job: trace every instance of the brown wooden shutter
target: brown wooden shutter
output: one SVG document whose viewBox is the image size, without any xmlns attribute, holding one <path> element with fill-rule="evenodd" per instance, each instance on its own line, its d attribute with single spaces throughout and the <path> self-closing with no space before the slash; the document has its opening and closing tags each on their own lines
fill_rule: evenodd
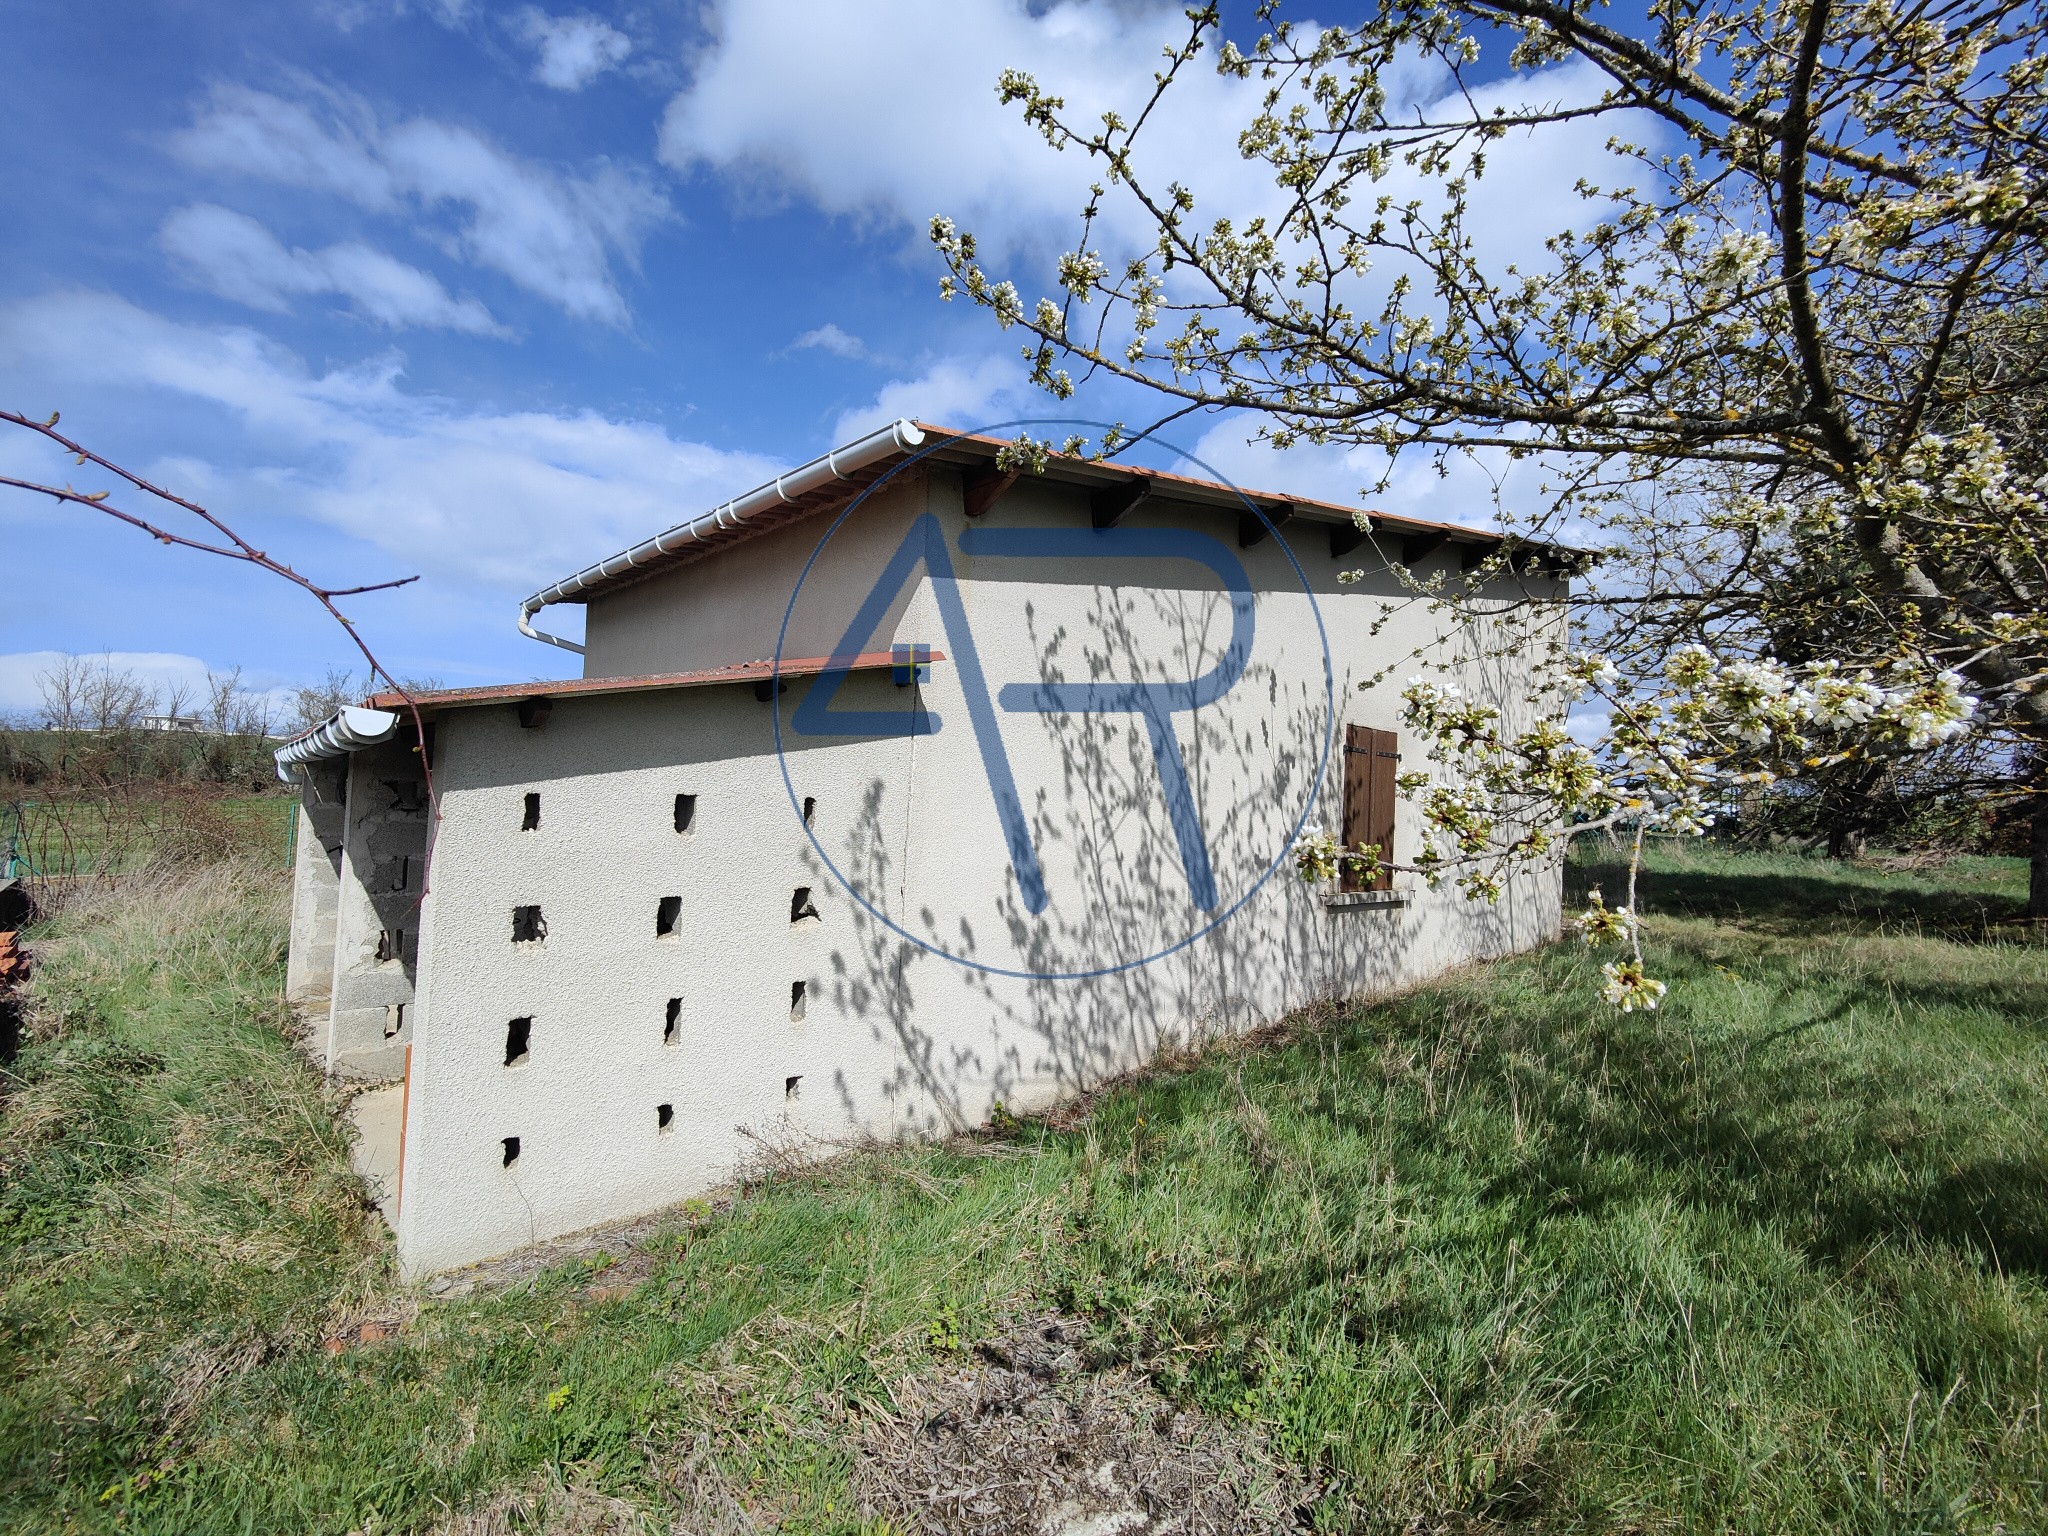
<svg viewBox="0 0 2048 1536">
<path fill-rule="evenodd" d="M 1355 725 L 1346 727 L 1343 755 L 1344 765 L 1341 839 L 1346 849 L 1377 845 L 1383 866 L 1368 887 L 1355 865 L 1346 864 L 1341 870 L 1340 889 L 1348 891 L 1392 889 L 1392 871 L 1383 865 L 1395 858 L 1394 838 L 1398 764 L 1398 735 L 1393 732 Z"/>
</svg>

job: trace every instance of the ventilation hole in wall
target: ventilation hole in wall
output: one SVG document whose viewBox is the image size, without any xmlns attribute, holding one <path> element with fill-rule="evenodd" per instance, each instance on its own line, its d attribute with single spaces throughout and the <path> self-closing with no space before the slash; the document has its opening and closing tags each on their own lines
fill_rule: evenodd
<svg viewBox="0 0 2048 1536">
<path fill-rule="evenodd" d="M 796 1100 L 799 1096 L 799 1088 L 801 1080 L 801 1075 L 793 1075 L 785 1078 L 785 1100 Z"/>
<path fill-rule="evenodd" d="M 521 1152 L 521 1140 L 516 1135 L 502 1138 L 502 1158 L 503 1166 L 509 1168 L 517 1162 Z"/>
<path fill-rule="evenodd" d="M 796 981 L 791 984 L 790 995 L 790 1016 L 793 1021 L 800 1021 L 805 1017 L 807 997 L 807 981 Z"/>
<path fill-rule="evenodd" d="M 524 807 L 521 827 L 522 831 L 539 830 L 541 818 L 541 798 L 539 792 L 527 792 L 524 797 Z"/>
<path fill-rule="evenodd" d="M 402 961 L 404 957 L 405 935 L 403 928 L 387 928 L 380 931 L 375 954 L 377 963 Z"/>
<path fill-rule="evenodd" d="M 802 817 L 805 825 L 810 826 L 813 822 L 816 806 L 816 797 L 806 796 L 802 803 Z"/>
<path fill-rule="evenodd" d="M 392 879 L 388 889 L 393 892 L 402 892 L 408 888 L 410 872 L 410 856 L 401 856 L 394 862 Z"/>
<path fill-rule="evenodd" d="M 658 1134 L 667 1134 L 673 1130 L 674 1111 L 672 1104 L 662 1103 L 657 1106 L 657 1128 Z"/>
<path fill-rule="evenodd" d="M 519 1065 L 527 1061 L 529 1055 L 532 1020 L 530 1016 L 513 1018 L 508 1021 L 505 1041 L 504 1064 L 508 1067 Z"/>
<path fill-rule="evenodd" d="M 667 1001 L 664 1027 L 662 1039 L 664 1046 L 675 1046 L 679 1039 L 681 998 L 672 998 Z"/>
<path fill-rule="evenodd" d="M 792 924 L 808 919 L 820 919 L 820 914 L 812 899 L 812 887 L 798 887 L 794 889 L 790 907 L 790 920 Z"/>
<path fill-rule="evenodd" d="M 546 939 L 547 927 L 540 905 L 526 905 L 513 908 L 512 937 L 514 943 L 540 943 Z"/>
<path fill-rule="evenodd" d="M 667 938 L 676 937 L 680 914 L 681 900 L 680 896 L 666 896 L 659 899 L 657 907 L 656 924 L 656 938 Z"/>
<path fill-rule="evenodd" d="M 674 801 L 673 823 L 675 831 L 679 834 L 688 834 L 692 832 L 696 810 L 697 796 L 693 794 L 676 794 Z"/>
<path fill-rule="evenodd" d="M 406 1007 L 403 1003 L 386 1004 L 383 1037 L 388 1040 L 396 1036 L 404 1027 Z"/>
</svg>

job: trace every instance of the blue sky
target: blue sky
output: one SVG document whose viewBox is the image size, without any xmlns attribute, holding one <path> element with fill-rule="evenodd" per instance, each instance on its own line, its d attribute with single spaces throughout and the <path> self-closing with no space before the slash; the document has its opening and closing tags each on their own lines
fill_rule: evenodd
<svg viewBox="0 0 2048 1536">
<path fill-rule="evenodd" d="M 520 638 L 511 621 L 522 594 L 898 414 L 969 427 L 1047 407 L 1025 387 L 1015 344 L 972 309 L 940 302 L 925 221 L 941 212 L 978 231 L 997 266 L 1041 275 L 1073 231 L 1089 168 L 1052 152 L 993 93 L 1003 67 L 1028 67 L 1079 106 L 1136 100 L 1181 20 L 1178 6 L 1107 0 L 1028 6 L 1008 0 L 715 0 L 678 6 L 486 6 L 475 0 L 278 0 L 275 4 L 0 0 L 0 92 L 10 152 L 0 158 L 0 400 L 38 415 L 57 408 L 79 440 L 217 509 L 267 549 L 336 584 L 419 573 L 416 587 L 355 601 L 352 610 L 394 670 L 457 684 L 573 673 L 576 659 Z M 7 553 L 0 590 L 0 711 L 34 704 L 34 673 L 51 652 L 111 652 L 166 677 L 238 664 L 260 685 L 286 685 L 352 659 L 345 641 L 310 601 L 267 575 L 170 550 L 82 511 L 0 491 Z M 1230 148 L 1249 90 L 1201 70 L 1160 133 L 1161 160 L 1224 204 L 1255 204 L 1260 185 Z M 1185 423 L 1180 440 L 1247 484 L 1350 498 L 1374 471 L 1354 457 L 1245 448 L 1241 424 Z M 1524 213 L 1563 193 L 1581 163 L 1548 149 L 1501 181 L 1493 229 L 1505 253 L 1547 232 Z M 1485 521 L 1482 481 L 1415 476 L 1403 511 Z M 0 471 L 101 487 L 20 433 L 0 440 Z M 1100 391 L 1076 403 L 1079 414 L 1140 419 L 1142 402 Z M 1112 221 L 1110 244 L 1142 233 Z"/>
</svg>

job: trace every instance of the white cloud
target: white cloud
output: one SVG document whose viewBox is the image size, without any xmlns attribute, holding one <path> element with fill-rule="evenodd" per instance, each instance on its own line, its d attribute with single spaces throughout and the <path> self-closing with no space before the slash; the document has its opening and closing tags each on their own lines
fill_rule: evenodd
<svg viewBox="0 0 2048 1536">
<path fill-rule="evenodd" d="M 207 663 L 197 658 L 175 653 L 145 652 L 103 652 L 85 658 L 88 662 L 103 663 L 114 673 L 130 673 L 138 683 L 162 696 L 177 690 L 182 693 L 189 714 L 194 701 L 205 698 Z M 69 658 L 65 652 L 35 651 L 0 655 L 0 715 L 37 715 L 43 706 L 42 679 Z"/>
<path fill-rule="evenodd" d="M 990 264 L 1030 286 L 1017 266 L 1074 243 L 1091 183 L 1106 180 L 1102 164 L 1073 149 L 1057 153 L 995 90 L 1004 68 L 1022 69 L 1064 99 L 1067 120 L 1090 126 L 1110 107 L 1129 115 L 1148 101 L 1164 47 L 1184 40 L 1188 26 L 1179 0 L 891 0 L 884 13 L 834 0 L 715 0 L 706 12 L 712 40 L 697 60 L 690 84 L 670 101 L 661 130 L 661 159 L 681 171 L 707 167 L 760 199 L 802 199 L 829 213 L 870 221 L 919 238 L 931 216 L 944 214 L 975 233 Z M 1258 110 L 1266 83 L 1217 75 L 1213 51 L 1193 62 L 1158 103 L 1139 142 L 1135 164 L 1154 193 L 1177 181 L 1195 192 L 1194 223 L 1275 215 L 1284 204 L 1267 165 L 1243 158 L 1236 137 Z M 1566 221 L 1591 222 L 1606 210 L 1576 200 L 1577 180 L 1633 181 L 1635 169 L 1604 148 L 1620 124 L 1601 118 L 1489 144 L 1487 173 L 1471 185 L 1467 232 L 1494 271 L 1510 262 L 1540 274 L 1548 260 L 1542 241 Z M 1522 103 L 1583 104 L 1597 98 L 1605 82 L 1591 66 L 1563 66 L 1471 91 L 1472 110 Z M 1405 56 L 1381 73 L 1392 117 L 1468 110 L 1439 65 Z M 1111 187 L 1091 239 L 1115 264 L 1156 244 L 1156 228 L 1128 194 Z M 1436 180 L 1399 161 L 1358 201 L 1420 199 L 1425 215 L 1442 200 Z M 1404 259 L 1385 254 L 1376 271 L 1339 286 L 1355 313 L 1375 312 L 1397 274 L 1420 277 Z M 1640 142 L 1659 143 L 1658 127 L 1645 118 L 1625 125 Z M 1194 279 L 1169 273 L 1169 297 L 1195 297 Z M 1299 34 L 1314 35 L 1315 22 L 1296 17 Z"/>
<path fill-rule="evenodd" d="M 179 325 L 108 294 L 64 291 L 0 309 L 0 394 L 63 394 L 69 420 L 123 413 L 145 415 L 196 403 L 236 427 L 210 454 L 186 441 L 176 462 L 153 467 L 187 493 L 229 515 L 256 510 L 315 518 L 391 553 L 402 567 L 524 592 L 770 478 L 782 463 L 675 438 L 656 423 L 611 420 L 595 413 L 482 412 L 402 389 L 398 357 L 317 373 L 293 352 L 244 328 Z"/>
<path fill-rule="evenodd" d="M 1067 240 L 1098 169 L 1075 154 L 1054 154 L 1015 109 L 997 102 L 996 81 L 1004 67 L 1025 68 L 1062 93 L 1084 121 L 1108 105 L 1127 106 L 1149 88 L 1161 47 L 1187 27 L 1179 5 L 1069 0 L 1032 15 L 1022 0 L 894 0 L 885 12 L 826 0 L 726 0 L 706 16 L 715 40 L 698 62 L 693 82 L 670 103 L 661 132 L 661 158 L 679 170 L 705 164 L 771 192 L 802 196 L 829 212 L 921 224 L 935 213 L 951 214 L 997 242 L 1036 236 L 1049 225 Z M 1170 99 L 1159 137 L 1180 155 L 1241 181 L 1233 134 L 1259 90 L 1198 67 Z"/>
<path fill-rule="evenodd" d="M 579 91 L 604 72 L 619 65 L 631 54 L 633 44 L 626 36 L 598 18 L 587 15 L 553 17 L 530 5 L 517 13 L 510 23 L 518 36 L 537 50 L 534 79 L 556 90 Z"/>
<path fill-rule="evenodd" d="M 838 417 L 832 434 L 834 443 L 844 443 L 887 423 L 906 418 L 973 431 L 999 419 L 1052 414 L 1030 389 L 1023 365 L 1012 357 L 994 356 L 977 360 L 947 359 L 934 363 L 917 378 L 888 382 L 870 404 L 844 412 Z"/>
<path fill-rule="evenodd" d="M 361 317 L 389 328 L 445 328 L 483 335 L 509 335 L 477 299 L 452 297 L 434 276 L 367 245 L 350 241 L 315 251 L 286 247 L 259 221 L 216 205 L 200 203 L 173 211 L 159 231 L 158 243 L 196 283 L 221 296 L 263 311 L 286 312 L 292 296 L 330 294 L 346 298 Z"/>
<path fill-rule="evenodd" d="M 436 231 L 450 250 L 477 265 L 489 267 L 580 319 L 624 327 L 629 309 L 612 276 L 614 258 L 631 266 L 648 229 L 671 214 L 667 200 L 640 175 L 603 162 L 585 177 L 561 172 L 513 155 L 472 130 L 422 117 L 386 127 L 360 98 L 307 85 L 297 101 L 240 86 L 216 87 L 190 127 L 172 136 L 171 148 L 190 165 L 336 195 L 378 213 L 431 212 L 450 205 L 467 211 L 454 228 Z"/>
<path fill-rule="evenodd" d="M 1381 511 L 1391 515 L 1484 528 L 1500 527 L 1503 507 L 1515 508 L 1517 492 L 1532 493 L 1541 475 L 1541 465 L 1509 462 L 1504 451 L 1490 449 L 1448 456 L 1441 466 L 1423 449 L 1403 454 L 1385 491 L 1372 490 L 1387 471 L 1387 454 L 1377 447 L 1303 444 L 1281 451 L 1251 439 L 1251 419 L 1239 415 L 1216 422 L 1191 443 L 1175 439 L 1170 428 L 1166 436 L 1209 467 L 1180 466 L 1181 473 L 1215 473 L 1246 490 L 1288 494 Z"/>
<path fill-rule="evenodd" d="M 835 323 L 829 322 L 821 326 L 805 331 L 790 343 L 790 350 L 822 350 L 843 358 L 854 360 L 866 358 L 869 354 L 867 346 L 860 338 L 845 331 Z"/>
</svg>

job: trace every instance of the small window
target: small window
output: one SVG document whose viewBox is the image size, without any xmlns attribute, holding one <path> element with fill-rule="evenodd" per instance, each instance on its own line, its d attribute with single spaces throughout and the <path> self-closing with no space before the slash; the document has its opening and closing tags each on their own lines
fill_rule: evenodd
<svg viewBox="0 0 2048 1536">
<path fill-rule="evenodd" d="M 663 1046 L 674 1046 L 679 1042 L 681 998 L 670 998 L 667 1002 L 662 1040 Z"/>
<path fill-rule="evenodd" d="M 693 830 L 697 799 L 695 794 L 679 794 L 674 797 L 673 821 L 675 833 L 685 835 L 690 834 Z"/>
<path fill-rule="evenodd" d="M 513 908 L 512 937 L 514 943 L 543 943 L 547 934 L 547 927 L 540 905 L 524 905 Z"/>
<path fill-rule="evenodd" d="M 680 918 L 681 898 L 677 896 L 666 896 L 659 899 L 657 906 L 656 925 L 656 938 L 676 938 Z"/>
<path fill-rule="evenodd" d="M 387 928 L 380 931 L 375 956 L 377 963 L 403 962 L 405 949 L 405 934 L 403 928 Z"/>
<path fill-rule="evenodd" d="M 804 980 L 791 983 L 790 996 L 790 1017 L 792 1021 L 801 1021 L 805 1018 L 807 999 L 807 984 Z"/>
<path fill-rule="evenodd" d="M 668 1135 L 673 1129 L 674 1114 L 673 1105 L 668 1103 L 657 1104 L 657 1134 Z"/>
<path fill-rule="evenodd" d="M 541 798 L 539 792 L 527 792 L 524 797 L 524 807 L 521 827 L 522 831 L 537 831 L 541 824 Z"/>
<path fill-rule="evenodd" d="M 502 1137 L 502 1166 L 510 1168 L 517 1162 L 521 1153 L 521 1139 L 516 1136 Z"/>
<path fill-rule="evenodd" d="M 516 1017 L 508 1021 L 504 1054 L 504 1065 L 510 1067 L 525 1064 L 529 1058 L 532 1017 Z"/>
<path fill-rule="evenodd" d="M 794 924 L 810 919 L 820 919 L 820 914 L 812 899 L 812 887 L 798 887 L 794 889 L 790 909 L 790 922 Z"/>
</svg>

